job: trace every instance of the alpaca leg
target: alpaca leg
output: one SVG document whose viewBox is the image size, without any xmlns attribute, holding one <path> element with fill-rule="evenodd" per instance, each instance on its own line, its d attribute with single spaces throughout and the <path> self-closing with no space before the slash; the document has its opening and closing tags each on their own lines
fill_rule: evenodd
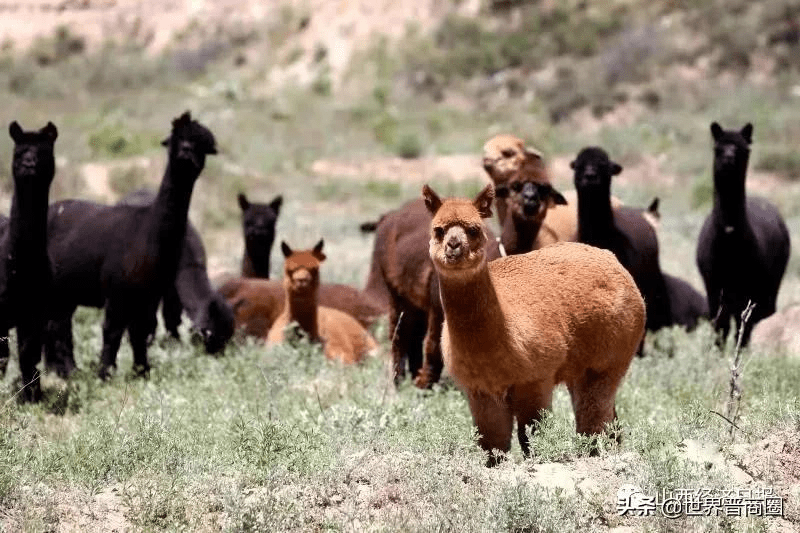
<svg viewBox="0 0 800 533">
<path fill-rule="evenodd" d="M 122 337 L 127 325 L 128 314 L 124 305 L 108 301 L 105 307 L 105 316 L 103 326 L 103 346 L 100 359 L 100 365 L 98 370 L 98 374 L 101 379 L 107 379 L 110 375 L 110 369 L 116 366 L 117 355 L 121 342 Z"/>
<path fill-rule="evenodd" d="M 502 452 L 509 452 L 513 419 L 511 411 L 502 399 L 478 391 L 469 391 L 467 395 L 474 422 L 477 426 L 479 437 L 478 442 L 482 449 L 490 453 L 486 466 L 495 466 L 500 460 L 492 454 L 492 450 L 498 450 Z"/>
<path fill-rule="evenodd" d="M 166 329 L 175 339 L 181 339 L 177 329 L 181 325 L 183 308 L 178 294 L 176 289 L 173 284 L 166 292 L 162 301 L 162 314 L 165 324 Z"/>
<path fill-rule="evenodd" d="M 568 385 L 576 420 L 576 431 L 585 435 L 594 435 L 603 432 L 608 424 L 616 418 L 615 403 L 616 390 L 624 374 L 612 373 L 599 373 L 589 369 L 580 378 Z M 619 435 L 614 435 L 615 440 L 619 441 Z M 597 450 L 593 448 L 592 453 L 596 454 Z"/>
<path fill-rule="evenodd" d="M 526 429 L 532 426 L 541 419 L 543 410 L 550 409 L 552 402 L 553 383 L 534 382 L 521 385 L 515 385 L 510 392 L 510 403 L 512 411 L 516 415 L 518 438 L 521 449 L 525 457 L 530 457 L 530 447 Z"/>
<path fill-rule="evenodd" d="M 49 320 L 46 327 L 44 342 L 44 354 L 45 364 L 48 369 L 55 372 L 61 377 L 65 379 L 73 372 L 76 367 L 73 350 L 72 323 L 71 315 L 65 317 Z"/>
<path fill-rule="evenodd" d="M 419 373 L 415 379 L 416 386 L 420 388 L 429 388 L 435 383 L 439 381 L 443 367 L 443 361 L 441 351 L 441 341 L 442 329 L 444 320 L 443 311 L 435 306 L 427 313 L 427 331 L 423 343 L 424 359 L 424 363 Z"/>
<path fill-rule="evenodd" d="M 139 315 L 136 319 L 132 320 L 128 328 L 129 338 L 133 354 L 133 371 L 136 376 L 145 377 L 149 376 L 150 367 L 147 356 L 147 341 L 151 323 L 155 316 L 155 312 L 151 313 L 145 313 L 144 317 Z"/>
<path fill-rule="evenodd" d="M 395 385 L 399 384 L 405 377 L 406 371 L 406 359 L 414 359 L 410 351 L 415 349 L 414 343 L 418 336 L 415 331 L 418 327 L 415 311 L 395 297 L 390 312 L 389 322 L 392 345 L 391 350 Z M 416 348 L 421 351 L 421 340 Z"/>
<path fill-rule="evenodd" d="M 17 327 L 19 363 L 22 379 L 23 388 L 22 397 L 26 402 L 38 402 L 41 398 L 40 374 L 36 368 L 41 359 L 43 324 L 35 319 L 22 321 Z"/>
<path fill-rule="evenodd" d="M 5 375 L 10 357 L 9 340 L 9 327 L 3 326 L 0 330 L 0 379 Z"/>
</svg>

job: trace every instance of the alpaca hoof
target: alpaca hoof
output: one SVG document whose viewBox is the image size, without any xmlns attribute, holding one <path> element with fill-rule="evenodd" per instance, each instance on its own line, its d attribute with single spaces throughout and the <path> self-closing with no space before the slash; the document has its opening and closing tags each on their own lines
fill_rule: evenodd
<svg viewBox="0 0 800 533">
<path fill-rule="evenodd" d="M 98 376 L 101 380 L 106 381 L 111 378 L 113 365 L 101 365 L 97 372 Z"/>
<path fill-rule="evenodd" d="M 35 380 L 28 384 L 22 389 L 20 397 L 23 403 L 38 403 L 42 397 L 42 393 L 40 383 L 38 377 Z"/>
<path fill-rule="evenodd" d="M 430 375 L 430 372 L 426 369 L 421 369 L 417 375 L 414 379 L 414 383 L 417 388 L 424 389 L 430 389 L 435 381 Z"/>
<path fill-rule="evenodd" d="M 150 368 L 149 364 L 141 365 L 134 365 L 132 372 L 134 377 L 148 379 L 150 372 Z"/>
<path fill-rule="evenodd" d="M 506 454 L 498 451 L 491 451 L 488 455 L 485 465 L 486 467 L 491 468 L 495 467 L 499 465 L 506 460 Z"/>
</svg>

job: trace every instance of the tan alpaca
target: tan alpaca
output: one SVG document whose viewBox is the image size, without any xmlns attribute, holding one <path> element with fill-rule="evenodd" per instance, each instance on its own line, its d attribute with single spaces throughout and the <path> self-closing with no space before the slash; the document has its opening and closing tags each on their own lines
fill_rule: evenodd
<svg viewBox="0 0 800 533">
<path fill-rule="evenodd" d="M 427 185 L 422 189 L 425 202 L 432 215 L 429 252 L 439 278 L 441 299 L 445 317 L 441 349 L 448 371 L 467 395 L 482 449 L 509 451 L 513 419 L 517 420 L 519 441 L 524 454 L 530 453 L 525 428 L 539 419 L 539 411 L 550 407 L 554 385 L 565 383 L 571 395 L 578 433 L 597 434 L 615 418 L 615 393 L 645 332 L 645 305 L 632 277 L 610 252 L 577 243 L 560 243 L 540 250 L 487 262 L 486 253 L 487 236 L 481 219 L 490 217 L 494 192 L 490 184 L 472 201 L 461 199 L 442 200 Z"/>
<path fill-rule="evenodd" d="M 358 362 L 378 347 L 370 333 L 351 316 L 338 310 L 318 305 L 320 279 L 319 274 L 319 264 L 327 258 L 322 252 L 323 243 L 321 239 L 312 250 L 294 251 L 284 242 L 280 244 L 285 257 L 284 270 L 284 285 L 286 300 L 283 310 L 273 324 L 267 336 L 268 345 L 280 344 L 284 339 L 284 331 L 291 322 L 295 322 L 308 336 L 311 341 L 322 342 L 326 357 L 349 364 Z"/>
</svg>

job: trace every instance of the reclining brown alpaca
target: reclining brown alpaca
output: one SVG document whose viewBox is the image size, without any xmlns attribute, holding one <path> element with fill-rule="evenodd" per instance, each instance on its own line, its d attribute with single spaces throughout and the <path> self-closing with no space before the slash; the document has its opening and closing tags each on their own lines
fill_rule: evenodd
<svg viewBox="0 0 800 533">
<path fill-rule="evenodd" d="M 268 334 L 267 341 L 270 345 L 278 344 L 284 341 L 284 330 L 293 322 L 306 333 L 311 341 L 322 342 L 326 357 L 346 363 L 357 363 L 369 353 L 377 348 L 377 344 L 371 335 L 352 317 L 338 310 L 317 305 L 320 281 L 319 274 L 319 264 L 327 258 L 322 252 L 323 243 L 321 239 L 312 250 L 294 251 L 283 241 L 281 247 L 285 257 L 284 270 L 284 283 L 286 298 L 283 312 L 278 316 Z"/>
<path fill-rule="evenodd" d="M 285 301 L 285 293 L 282 281 L 240 277 L 226 281 L 218 290 L 234 311 L 236 329 L 243 329 L 247 335 L 265 338 L 274 322 L 284 309 Z M 369 328 L 382 316 L 386 314 L 387 310 L 371 300 L 366 293 L 348 285 L 321 283 L 319 289 L 319 305 L 339 310 L 353 317 L 365 328 Z"/>
<path fill-rule="evenodd" d="M 481 219 L 490 217 L 494 191 L 490 184 L 472 201 L 461 199 L 442 200 L 427 185 L 423 187 L 423 198 L 432 216 L 429 251 L 438 276 L 445 319 L 441 348 L 448 371 L 467 395 L 482 449 L 506 452 L 510 447 L 513 419 L 517 419 L 518 437 L 524 455 L 530 454 L 525 429 L 540 418 L 540 410 L 550 407 L 553 387 L 562 382 L 567 385 L 575 412 L 577 432 L 596 435 L 615 418 L 615 393 L 645 332 L 645 304 L 632 278 L 610 252 L 577 243 L 561 243 L 526 254 L 505 257 L 488 263 L 486 255 L 487 235 Z M 496 464 L 491 456 L 488 464 Z"/>
</svg>

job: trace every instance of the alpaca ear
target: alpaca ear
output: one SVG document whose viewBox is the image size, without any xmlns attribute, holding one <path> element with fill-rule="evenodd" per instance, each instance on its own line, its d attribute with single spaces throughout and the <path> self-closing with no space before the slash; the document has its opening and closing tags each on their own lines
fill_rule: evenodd
<svg viewBox="0 0 800 533">
<path fill-rule="evenodd" d="M 558 191 L 550 186 L 550 190 L 548 192 L 549 197 L 553 205 L 568 205 L 568 203 L 564 196 Z"/>
<path fill-rule="evenodd" d="M 172 121 L 173 128 L 179 126 L 189 124 L 191 121 L 191 114 L 189 110 L 187 110 L 181 115 Z"/>
<path fill-rule="evenodd" d="M 293 251 L 285 241 L 281 241 L 281 249 L 284 256 L 284 257 L 288 257 L 287 258 L 293 254 Z"/>
<path fill-rule="evenodd" d="M 659 205 L 660 201 L 659 197 L 655 197 L 647 208 L 647 212 L 659 220 L 661 216 L 659 210 Z"/>
<path fill-rule="evenodd" d="M 161 145 L 165 147 L 169 147 L 170 141 L 170 137 L 166 137 L 161 143 Z"/>
<path fill-rule="evenodd" d="M 720 125 L 716 122 L 712 122 L 710 129 L 712 136 L 712 138 L 717 142 L 722 135 L 723 131 Z"/>
<path fill-rule="evenodd" d="M 321 253 L 324 245 L 324 239 L 320 239 L 320 241 L 316 244 L 312 250 L 312 255 L 316 258 L 321 262 L 325 260 L 326 258 L 325 254 Z"/>
<path fill-rule="evenodd" d="M 282 195 L 278 195 L 270 202 L 269 207 L 275 212 L 276 216 L 279 214 L 282 204 L 283 200 Z"/>
<path fill-rule="evenodd" d="M 211 144 L 205 151 L 206 155 L 217 155 L 218 151 L 215 144 Z"/>
<path fill-rule="evenodd" d="M 429 212 L 434 216 L 442 205 L 442 201 L 438 195 L 426 184 L 422 187 L 422 195 L 426 206 Z"/>
<path fill-rule="evenodd" d="M 612 161 L 610 167 L 612 176 L 618 175 L 622 172 L 623 168 L 622 166 Z"/>
<path fill-rule="evenodd" d="M 243 211 L 247 210 L 250 206 L 250 204 L 246 197 L 244 193 L 239 193 L 237 196 L 238 203 L 240 207 L 241 210 Z"/>
<path fill-rule="evenodd" d="M 742 136 L 747 142 L 749 144 L 753 143 L 752 142 L 753 126 L 751 123 L 747 123 L 742 129 L 740 132 Z"/>
<path fill-rule="evenodd" d="M 9 133 L 11 137 L 15 142 L 20 143 L 23 133 L 22 129 L 16 121 L 12 121 L 9 126 Z"/>
<path fill-rule="evenodd" d="M 492 215 L 491 205 L 495 197 L 495 192 L 492 184 L 487 184 L 485 188 L 480 192 L 473 202 L 474 207 L 477 209 L 482 218 L 490 218 Z"/>
<path fill-rule="evenodd" d="M 58 132 L 56 126 L 52 122 L 48 121 L 47 125 L 42 129 L 42 133 L 47 135 L 51 142 L 55 142 L 58 136 Z"/>
<path fill-rule="evenodd" d="M 524 151 L 526 158 L 537 159 L 539 160 L 543 159 L 542 153 L 537 150 L 537 149 L 529 147 L 524 147 Z"/>
</svg>

